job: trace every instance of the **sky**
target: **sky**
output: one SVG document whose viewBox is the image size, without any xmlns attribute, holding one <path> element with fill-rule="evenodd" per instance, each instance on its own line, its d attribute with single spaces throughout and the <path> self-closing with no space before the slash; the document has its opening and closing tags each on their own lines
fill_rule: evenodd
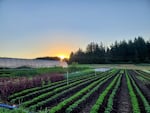
<svg viewBox="0 0 150 113">
<path fill-rule="evenodd" d="M 142 36 L 146 40 L 150 40 L 150 0 L 0 0 L 0 57 L 26 58 L 32 58 L 46 56 L 59 56 L 63 55 L 67 58 L 71 52 L 71 51 L 75 52 L 79 48 L 85 49 L 87 44 L 91 42 L 96 42 L 98 43 L 103 42 L 105 46 L 108 46 L 116 40 L 120 41 L 125 40 L 134 39 L 135 37 Z"/>
</svg>

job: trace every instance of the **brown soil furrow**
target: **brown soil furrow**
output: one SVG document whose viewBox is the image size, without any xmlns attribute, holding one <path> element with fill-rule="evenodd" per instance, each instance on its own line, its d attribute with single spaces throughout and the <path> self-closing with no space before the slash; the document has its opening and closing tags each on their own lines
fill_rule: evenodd
<svg viewBox="0 0 150 113">
<path fill-rule="evenodd" d="M 126 79 L 125 74 L 122 76 L 121 87 L 121 88 L 117 98 L 118 102 L 117 100 L 117 111 L 116 109 L 117 113 L 132 113 L 130 99 L 128 90 L 127 83 Z"/>
</svg>

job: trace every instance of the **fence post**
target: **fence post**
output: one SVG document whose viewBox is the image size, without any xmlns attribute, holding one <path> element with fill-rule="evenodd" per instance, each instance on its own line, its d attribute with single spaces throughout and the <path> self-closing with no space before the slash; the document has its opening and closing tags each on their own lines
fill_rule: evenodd
<svg viewBox="0 0 150 113">
<path fill-rule="evenodd" d="M 68 77 L 68 69 L 67 72 L 67 86 L 69 84 Z"/>
</svg>

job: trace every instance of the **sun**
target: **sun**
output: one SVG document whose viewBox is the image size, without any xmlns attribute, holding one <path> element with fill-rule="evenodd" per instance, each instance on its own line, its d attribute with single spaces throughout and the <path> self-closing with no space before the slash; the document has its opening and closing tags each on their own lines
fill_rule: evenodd
<svg viewBox="0 0 150 113">
<path fill-rule="evenodd" d="M 61 54 L 57 55 L 60 59 L 62 61 L 70 58 L 69 57 L 69 56 L 65 54 Z"/>
<path fill-rule="evenodd" d="M 60 55 L 59 57 L 62 61 L 65 57 L 64 55 Z"/>
</svg>

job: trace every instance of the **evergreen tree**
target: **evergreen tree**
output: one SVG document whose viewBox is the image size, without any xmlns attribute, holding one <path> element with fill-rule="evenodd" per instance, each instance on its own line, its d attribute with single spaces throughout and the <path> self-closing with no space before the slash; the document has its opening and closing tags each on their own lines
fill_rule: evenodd
<svg viewBox="0 0 150 113">
<path fill-rule="evenodd" d="M 102 42 L 99 44 L 92 42 L 89 44 L 87 46 L 85 51 L 81 51 L 83 50 L 79 48 L 77 52 L 73 53 L 73 51 L 70 55 L 69 63 L 73 62 L 84 63 L 90 64 L 106 63 L 131 63 L 150 62 L 150 41 L 145 42 L 145 40 L 141 37 L 137 37 L 139 38 L 135 38 L 134 41 L 130 40 L 127 42 L 124 40 L 120 42 L 114 41 L 116 42 L 109 47 L 110 48 L 106 47 L 106 51 L 105 48 Z"/>
</svg>

